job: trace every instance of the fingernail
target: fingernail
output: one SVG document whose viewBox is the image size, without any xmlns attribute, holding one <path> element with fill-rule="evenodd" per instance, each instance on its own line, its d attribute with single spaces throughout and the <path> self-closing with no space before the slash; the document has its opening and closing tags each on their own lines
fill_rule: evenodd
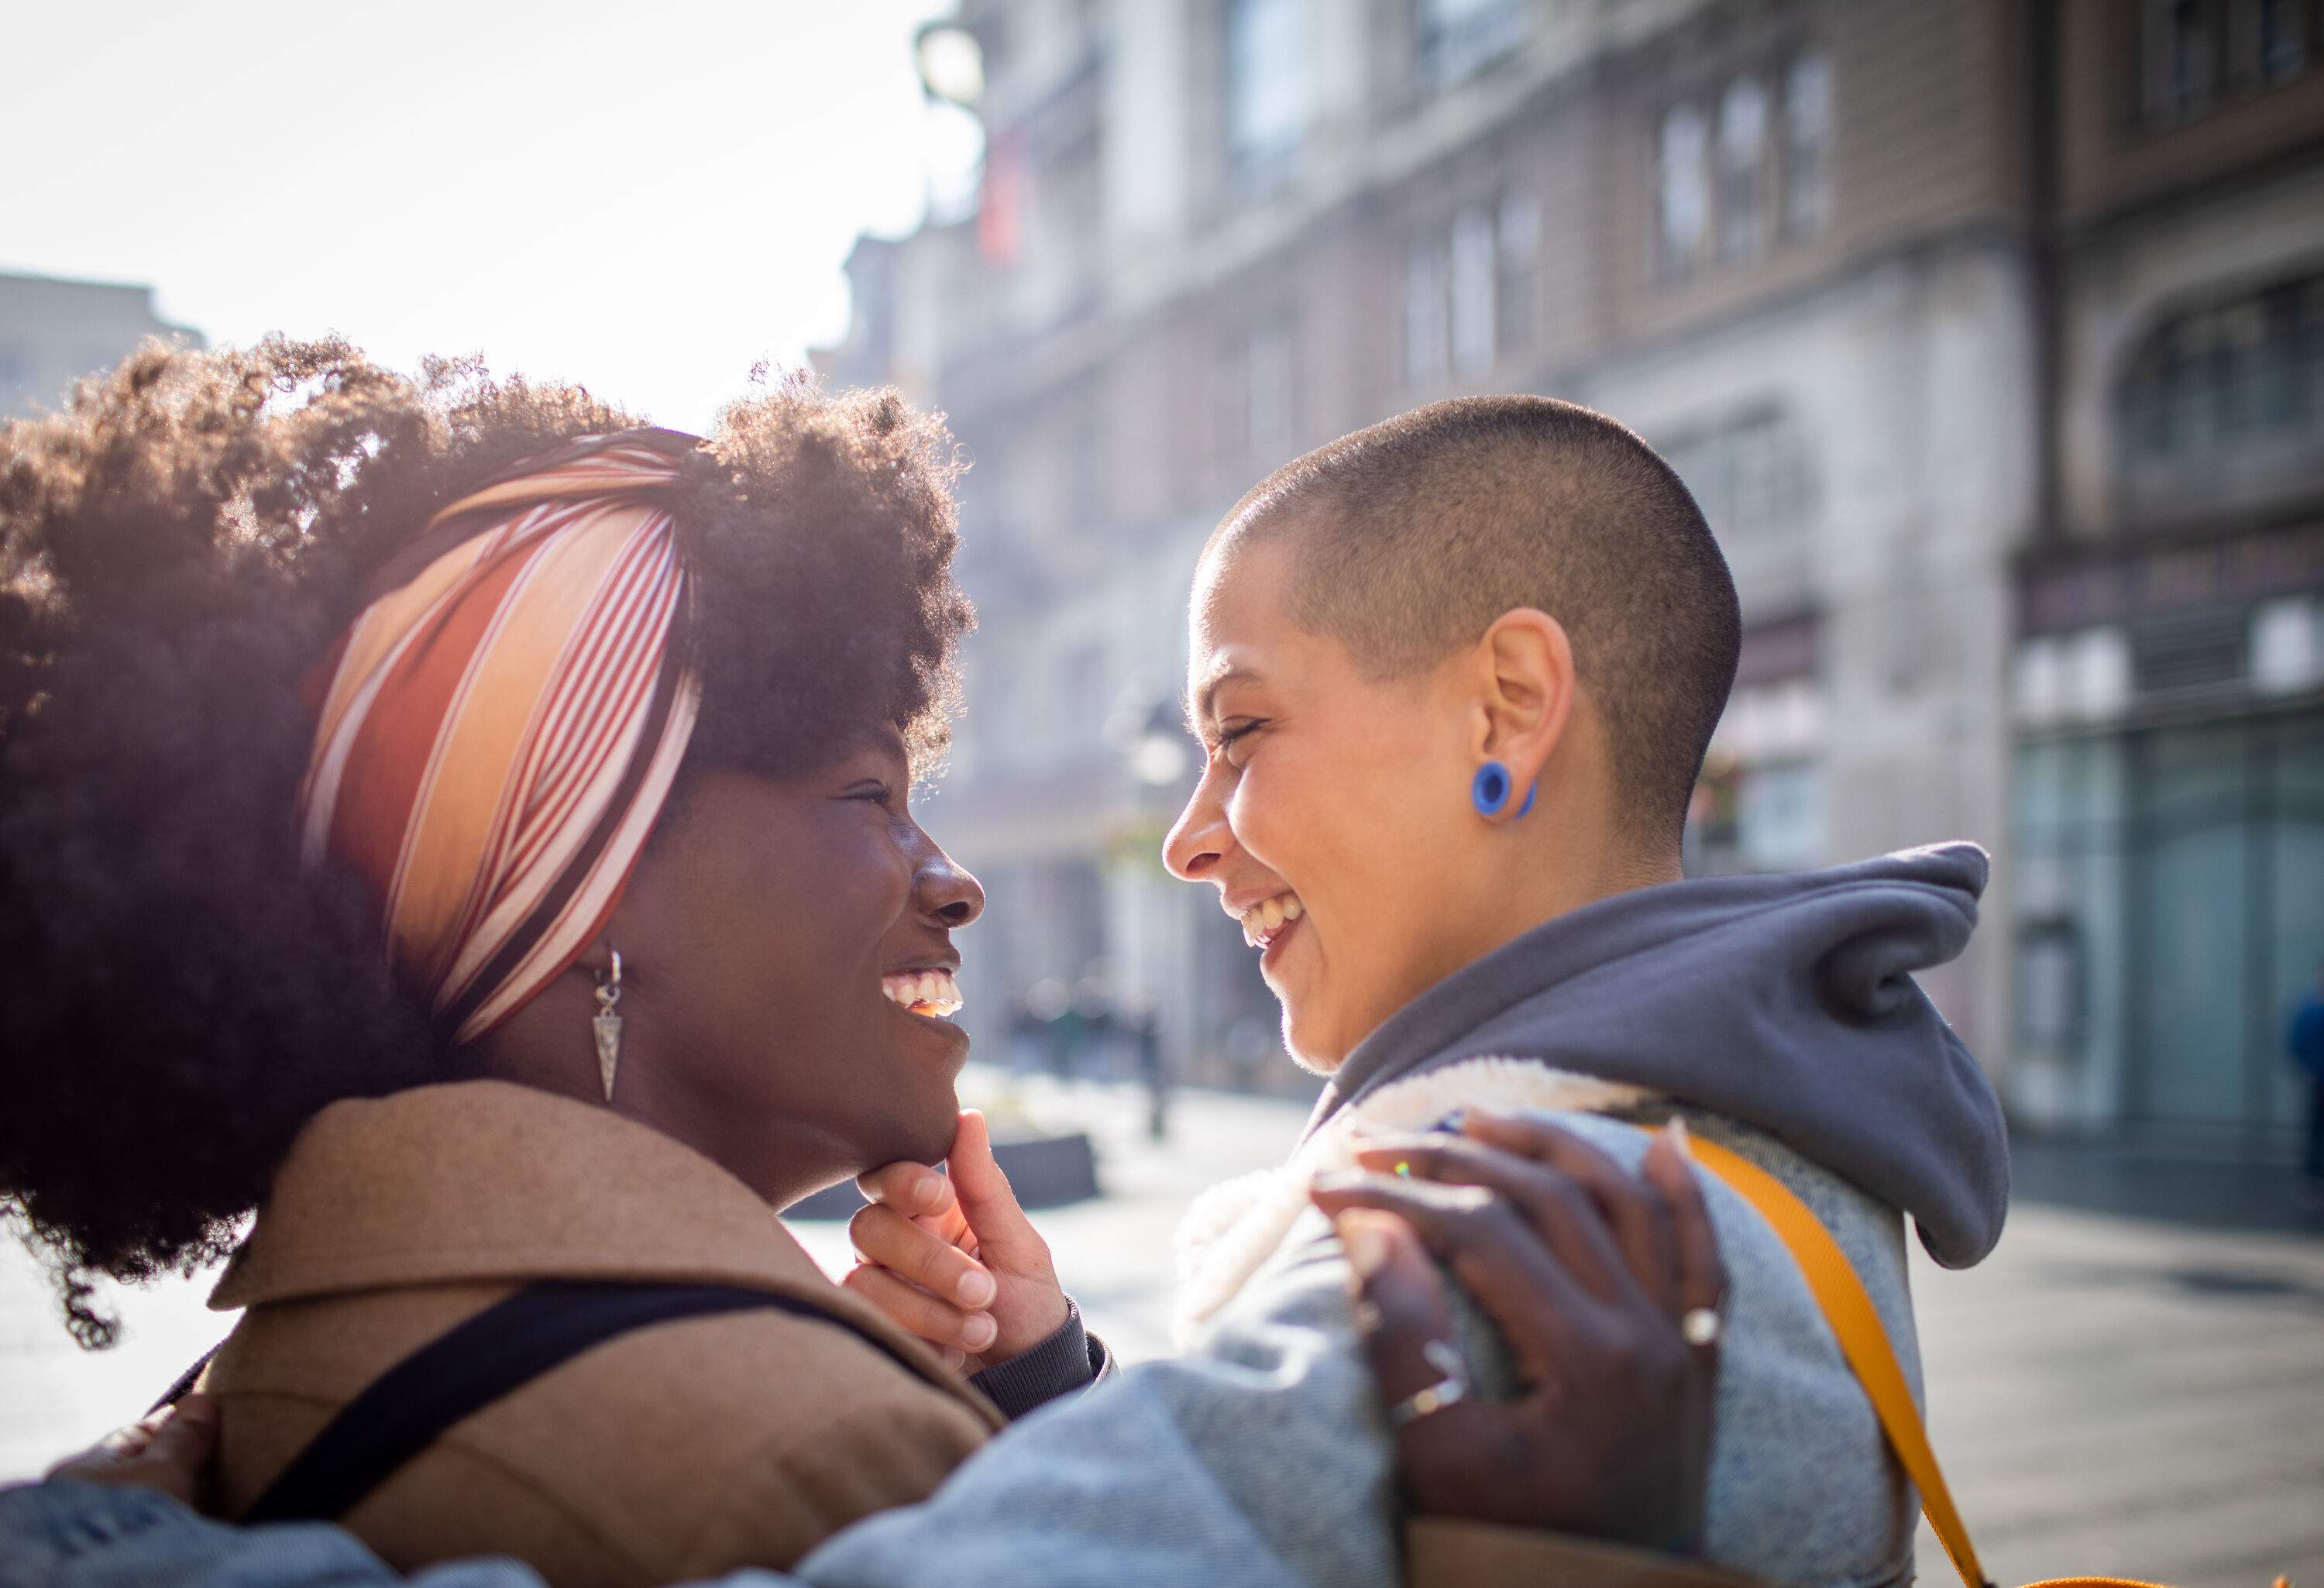
<svg viewBox="0 0 2324 1588">
<path fill-rule="evenodd" d="M 935 1208 L 942 1200 L 945 1184 L 944 1177 L 930 1172 L 919 1177 L 913 1187 L 912 1197 L 917 1205 L 927 1208 Z"/>
<path fill-rule="evenodd" d="M 1664 1132 L 1673 1147 L 1683 1157 L 1692 1159 L 1691 1139 L 1683 1117 L 1674 1114 L 1666 1122 Z"/>
<path fill-rule="evenodd" d="M 989 1315 L 978 1313 L 966 1319 L 962 1327 L 962 1339 L 971 1351 L 980 1351 L 990 1345 L 997 1335 L 997 1324 Z"/>
<path fill-rule="evenodd" d="M 993 1300 L 997 1288 L 995 1281 L 985 1272 L 973 1269 L 963 1274 L 954 1286 L 956 1296 L 963 1304 L 974 1307 L 982 1307 Z"/>
<path fill-rule="evenodd" d="M 1368 1279 L 1379 1271 L 1389 1260 L 1390 1247 L 1386 1236 L 1372 1220 L 1351 1214 L 1338 1221 L 1337 1230 L 1351 1267 L 1360 1279 Z"/>
</svg>

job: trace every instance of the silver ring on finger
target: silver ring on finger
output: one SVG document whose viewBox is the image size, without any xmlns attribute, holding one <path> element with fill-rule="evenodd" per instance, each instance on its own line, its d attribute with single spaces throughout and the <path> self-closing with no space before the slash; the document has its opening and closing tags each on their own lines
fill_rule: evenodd
<svg viewBox="0 0 2324 1588">
<path fill-rule="evenodd" d="M 1443 1376 L 1439 1380 L 1388 1408 L 1388 1417 L 1392 1429 L 1400 1430 L 1413 1423 L 1460 1402 L 1469 1392 L 1470 1383 L 1467 1365 L 1455 1347 L 1442 1340 L 1428 1340 L 1421 1347 L 1425 1359 Z"/>
<path fill-rule="evenodd" d="M 1680 1333 L 1687 1344 L 1698 1348 L 1710 1346 L 1719 1341 L 1723 1323 L 1714 1307 L 1696 1306 L 1688 1309 L 1680 1318 Z"/>
</svg>

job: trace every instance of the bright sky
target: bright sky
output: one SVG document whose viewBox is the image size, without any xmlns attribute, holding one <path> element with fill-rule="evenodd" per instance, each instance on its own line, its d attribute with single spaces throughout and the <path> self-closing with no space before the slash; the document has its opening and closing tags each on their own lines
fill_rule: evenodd
<svg viewBox="0 0 2324 1588">
<path fill-rule="evenodd" d="M 0 4 L 0 51 L 20 67 L 0 105 L 0 268 L 152 283 L 165 316 L 220 342 L 337 329 L 383 359 L 408 368 L 422 352 L 484 351 L 495 368 L 577 381 L 661 422 L 699 428 L 762 356 L 790 364 L 844 329 L 848 295 L 840 266 L 858 232 L 902 233 L 918 222 L 930 170 L 956 173 L 973 155 L 973 133 L 924 108 L 908 48 L 913 27 L 949 0 L 405 0 L 391 6 L 294 0 L 74 0 L 74 4 Z"/>
</svg>

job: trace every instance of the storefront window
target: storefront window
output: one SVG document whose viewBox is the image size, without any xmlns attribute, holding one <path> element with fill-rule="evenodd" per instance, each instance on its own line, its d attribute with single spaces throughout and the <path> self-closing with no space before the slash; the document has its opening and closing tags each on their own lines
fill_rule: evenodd
<svg viewBox="0 0 2324 1588">
<path fill-rule="evenodd" d="M 2324 714 L 2309 708 L 2214 724 L 2031 739 L 2016 752 L 2012 873 L 2018 1057 L 2059 1076 L 2060 1122 L 2102 1128 L 2127 1122 L 2172 1131 L 2290 1132 L 2300 1100 L 2280 1050 L 2282 1012 L 2324 957 Z"/>
</svg>

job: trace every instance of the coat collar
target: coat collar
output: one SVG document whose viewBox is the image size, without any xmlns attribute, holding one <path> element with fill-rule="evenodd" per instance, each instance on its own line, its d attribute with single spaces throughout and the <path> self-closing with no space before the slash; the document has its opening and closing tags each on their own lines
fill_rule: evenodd
<svg viewBox="0 0 2324 1588">
<path fill-rule="evenodd" d="M 389 1288 L 580 1279 L 721 1283 L 798 1294 L 855 1316 L 854 1299 L 834 1287 L 764 1201 L 717 1164 L 661 1132 L 596 1106 L 505 1082 L 473 1081 L 419 1087 L 378 1099 L 340 1101 L 320 1112 L 297 1137 L 245 1242 L 226 1269 L 208 1305 L 219 1310 Z"/>
</svg>

